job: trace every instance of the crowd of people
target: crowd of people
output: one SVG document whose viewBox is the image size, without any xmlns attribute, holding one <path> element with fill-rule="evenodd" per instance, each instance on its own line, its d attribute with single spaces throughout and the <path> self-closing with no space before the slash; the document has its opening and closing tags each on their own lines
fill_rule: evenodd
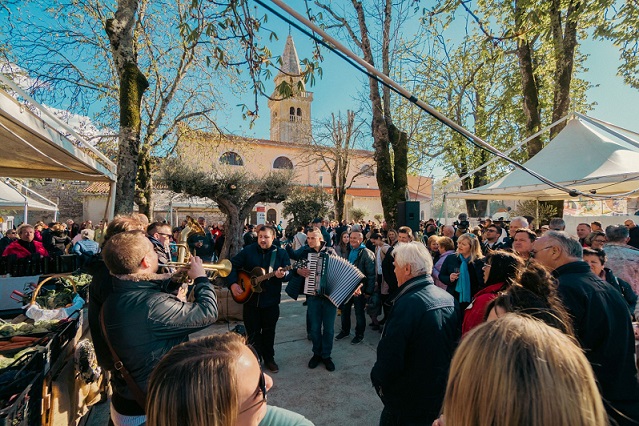
<svg viewBox="0 0 639 426">
<path fill-rule="evenodd" d="M 338 224 L 319 217 L 287 237 L 279 225 L 246 226 L 243 249 L 231 259 L 233 267 L 224 284 L 235 297 L 246 291 L 240 271 L 264 275 L 265 281 L 242 306 L 246 337 L 231 332 L 189 341 L 189 335 L 214 323 L 218 316 L 217 298 L 203 264 L 217 258 L 216 247 L 224 237 L 222 224 L 208 227 L 204 218 L 197 219 L 202 231 L 187 238 L 191 256 L 188 266 L 177 271 L 163 268 L 177 254 L 172 244 L 183 239 L 182 229 L 136 215 L 118 217 L 100 230 L 100 245 L 90 225 L 71 238 L 62 224 L 53 224 L 36 239 L 37 227 L 22 225 L 3 251 L 37 253 L 48 244 L 77 247 L 86 259 L 93 277 L 89 293 L 89 324 L 99 364 L 112 374 L 111 422 L 116 425 L 312 425 L 301 415 L 266 403 L 273 379 L 261 369 L 277 374 L 275 343 L 283 287 L 293 300 L 303 296 L 307 305 L 306 329 L 311 345 L 309 370 L 322 364 L 331 373 L 340 367 L 332 355 L 334 341 L 349 338 L 352 345 L 360 344 L 370 328 L 377 341 L 376 362 L 368 367 L 372 384 L 384 406 L 379 425 L 639 424 L 639 389 L 635 351 L 637 328 L 633 330 L 639 286 L 639 252 L 633 239 L 639 230 L 631 219 L 622 225 L 580 224 L 572 237 L 561 219 L 552 219 L 547 229 L 531 230 L 527 218 L 513 218 L 509 225 L 484 221 L 474 228 L 463 215 L 455 226 L 424 222 L 417 233 L 405 225 L 395 230 L 374 223 Z M 322 271 L 310 263 L 321 255 L 338 257 L 361 276 L 351 297 L 338 306 L 316 288 Z"/>
</svg>

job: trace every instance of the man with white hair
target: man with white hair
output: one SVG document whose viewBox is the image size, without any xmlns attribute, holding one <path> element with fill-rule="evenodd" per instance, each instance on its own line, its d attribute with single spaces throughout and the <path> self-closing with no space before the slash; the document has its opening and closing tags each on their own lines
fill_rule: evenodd
<svg viewBox="0 0 639 426">
<path fill-rule="evenodd" d="M 576 337 L 592 366 L 598 382 L 607 412 L 619 424 L 637 424 L 627 420 L 639 421 L 639 389 L 634 355 L 635 351 L 632 326 L 625 301 L 618 290 L 602 280 L 592 272 L 589 265 L 582 260 L 583 249 L 579 241 L 560 231 L 548 231 L 534 242 L 530 255 L 539 263 L 551 270 L 558 282 L 558 293 L 572 318 Z"/>
<path fill-rule="evenodd" d="M 394 251 L 394 263 L 399 289 L 390 301 L 392 306 L 377 349 L 377 360 L 371 371 L 371 381 L 384 405 L 379 424 L 430 424 L 438 417 L 445 392 L 448 368 L 460 336 L 461 316 L 452 296 L 434 284 L 431 274 L 433 264 L 431 256 L 423 244 L 416 242 L 398 244 Z"/>
<path fill-rule="evenodd" d="M 519 216 L 511 219 L 508 231 L 509 236 L 504 239 L 502 248 L 507 249 L 512 249 L 512 244 L 513 246 L 514 239 L 516 232 L 520 229 L 527 229 L 529 226 L 527 219 L 523 217 Z"/>
</svg>

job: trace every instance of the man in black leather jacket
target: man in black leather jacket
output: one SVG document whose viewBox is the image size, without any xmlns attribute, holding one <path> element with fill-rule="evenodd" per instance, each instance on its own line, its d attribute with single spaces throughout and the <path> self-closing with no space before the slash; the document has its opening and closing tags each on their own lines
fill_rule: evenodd
<svg viewBox="0 0 639 426">
<path fill-rule="evenodd" d="M 394 250 L 395 273 L 398 283 L 398 291 L 391 300 L 392 307 L 377 348 L 377 359 L 371 371 L 371 381 L 384 405 L 379 425 L 430 425 L 438 417 L 445 392 L 448 371 L 453 354 L 461 334 L 461 317 L 453 296 L 435 285 L 430 275 L 432 268 L 432 258 L 423 244 L 416 242 L 398 244 Z"/>
<path fill-rule="evenodd" d="M 165 293 L 157 283 L 151 282 L 156 276 L 158 261 L 152 244 L 143 231 L 128 231 L 113 236 L 106 244 L 102 253 L 103 259 L 113 277 L 113 290 L 103 305 L 104 322 L 108 338 L 115 352 L 141 391 L 146 394 L 147 383 L 153 368 L 172 347 L 187 340 L 189 334 L 207 327 L 217 321 L 218 309 L 215 293 L 205 274 L 201 259 L 193 256 L 188 274 L 194 281 L 193 293 L 195 298 L 193 303 L 182 302 L 175 296 Z M 144 420 L 144 409 L 136 401 L 135 393 L 117 371 L 113 370 L 112 379 L 113 394 L 112 401 L 112 419 L 115 425 Z"/>
</svg>

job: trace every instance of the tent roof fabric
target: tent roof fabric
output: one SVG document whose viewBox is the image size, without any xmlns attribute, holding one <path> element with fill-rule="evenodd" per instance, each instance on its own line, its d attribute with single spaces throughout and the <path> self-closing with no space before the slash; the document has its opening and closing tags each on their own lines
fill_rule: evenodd
<svg viewBox="0 0 639 426">
<path fill-rule="evenodd" d="M 13 210 L 23 210 L 25 203 L 25 197 L 29 209 L 33 210 L 57 211 L 57 206 L 37 201 L 25 195 L 21 195 L 14 187 L 4 182 L 0 181 L 0 209 Z"/>
<path fill-rule="evenodd" d="M 582 115 L 578 115 L 568 121 L 563 130 L 540 152 L 524 164 L 525 167 L 565 187 L 587 193 L 593 191 L 598 195 L 619 194 L 639 190 L 639 135 Z M 489 184 L 470 190 L 446 194 L 448 198 L 514 200 L 530 199 L 543 200 L 571 199 L 570 194 L 542 183 L 520 169 L 516 169 L 503 177 Z"/>
<path fill-rule="evenodd" d="M 77 146 L 66 137 L 23 105 L 20 104 L 6 92 L 0 90 L 0 143 L 3 147 L 0 164 L 0 176 L 7 176 L 21 178 L 54 178 L 70 180 L 97 181 L 107 181 L 116 179 L 116 174 Z"/>
</svg>

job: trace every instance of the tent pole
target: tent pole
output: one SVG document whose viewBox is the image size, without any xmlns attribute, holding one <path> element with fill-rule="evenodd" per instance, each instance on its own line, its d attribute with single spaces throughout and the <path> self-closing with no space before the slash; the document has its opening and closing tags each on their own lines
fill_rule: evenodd
<svg viewBox="0 0 639 426">
<path fill-rule="evenodd" d="M 540 217 L 539 208 L 539 201 L 540 200 L 536 199 L 536 223 L 537 229 L 541 229 Z"/>
<path fill-rule="evenodd" d="M 443 205 L 444 221 L 444 225 L 447 225 L 448 217 L 447 201 L 446 197 L 447 193 L 443 193 Z"/>
<path fill-rule="evenodd" d="M 110 183 L 109 198 L 107 202 L 106 217 L 107 218 L 109 222 L 114 219 L 115 205 L 116 188 L 117 182 L 115 181 L 110 181 Z"/>
</svg>

